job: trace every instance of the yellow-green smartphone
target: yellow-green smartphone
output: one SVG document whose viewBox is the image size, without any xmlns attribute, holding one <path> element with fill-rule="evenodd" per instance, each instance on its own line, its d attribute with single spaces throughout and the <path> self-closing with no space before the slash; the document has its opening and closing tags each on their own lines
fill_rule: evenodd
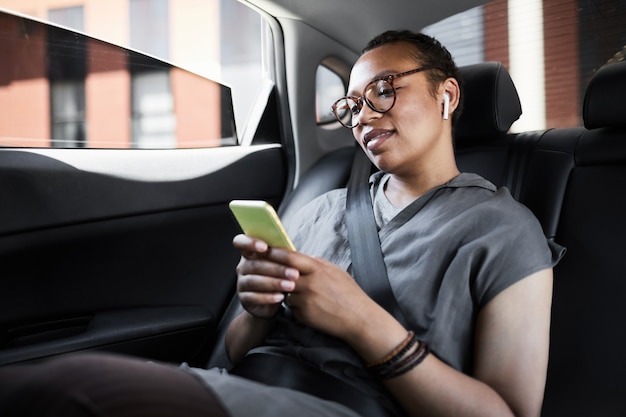
<svg viewBox="0 0 626 417">
<path fill-rule="evenodd" d="M 271 205 L 265 201 L 257 200 L 234 200 L 229 203 L 230 209 L 234 215 L 244 233 L 249 236 L 263 240 L 271 247 L 290 249 L 296 251 L 295 247 L 285 230 L 277 214 Z"/>
</svg>

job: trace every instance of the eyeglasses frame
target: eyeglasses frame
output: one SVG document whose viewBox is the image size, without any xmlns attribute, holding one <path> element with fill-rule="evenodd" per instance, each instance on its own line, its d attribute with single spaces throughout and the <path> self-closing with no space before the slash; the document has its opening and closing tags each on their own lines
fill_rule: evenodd
<svg viewBox="0 0 626 417">
<path fill-rule="evenodd" d="M 399 73 L 384 76 L 371 80 L 365 87 L 361 96 L 344 96 L 338 99 L 331 107 L 332 112 L 340 123 L 345 127 L 351 130 L 359 125 L 359 122 L 353 126 L 346 125 L 341 119 L 337 113 L 336 109 L 339 102 L 346 99 L 350 99 L 357 103 L 359 107 L 359 111 L 356 115 L 360 114 L 364 101 L 370 109 L 379 114 L 383 114 L 389 111 L 394 107 L 396 100 L 396 89 L 393 83 L 396 79 L 409 75 L 433 69 L 438 69 L 444 71 L 433 65 L 428 66 L 425 66 Z M 387 110 L 381 111 L 375 108 L 365 96 L 366 91 L 371 84 L 379 82 L 380 81 L 386 81 L 392 87 L 394 92 L 392 105 Z"/>
</svg>

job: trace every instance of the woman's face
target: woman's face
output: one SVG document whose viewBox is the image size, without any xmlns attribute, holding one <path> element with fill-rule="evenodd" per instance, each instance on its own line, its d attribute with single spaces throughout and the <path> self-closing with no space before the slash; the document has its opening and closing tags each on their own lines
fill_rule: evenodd
<svg viewBox="0 0 626 417">
<path fill-rule="evenodd" d="M 365 104 L 358 116 L 359 124 L 353 130 L 353 135 L 368 156 L 379 169 L 392 174 L 403 175 L 411 175 L 431 168 L 441 156 L 441 152 L 449 152 L 451 141 L 451 130 L 449 122 L 444 122 L 442 114 L 442 105 L 443 87 L 438 89 L 437 98 L 433 97 L 430 91 L 426 71 L 400 77 L 394 80 L 393 85 L 396 90 L 396 100 L 392 109 L 385 113 L 377 113 Z M 394 43 L 381 46 L 363 54 L 352 69 L 348 95 L 361 96 L 366 85 L 371 81 L 380 77 L 412 70 L 422 66 L 407 54 L 408 45 L 404 43 Z"/>
</svg>

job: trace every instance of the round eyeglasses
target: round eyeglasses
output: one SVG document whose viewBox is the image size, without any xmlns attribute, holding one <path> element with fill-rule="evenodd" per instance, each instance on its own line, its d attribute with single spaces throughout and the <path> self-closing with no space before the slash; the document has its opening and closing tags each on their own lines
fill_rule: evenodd
<svg viewBox="0 0 626 417">
<path fill-rule="evenodd" d="M 331 110 L 339 122 L 345 127 L 351 129 L 355 127 L 359 124 L 359 116 L 365 102 L 374 111 L 378 113 L 384 113 L 390 110 L 394 106 L 396 99 L 396 90 L 393 84 L 394 80 L 398 78 L 423 71 L 438 68 L 433 66 L 426 66 L 396 74 L 389 75 L 373 80 L 367 84 L 361 96 L 345 96 L 336 101 L 332 106 Z"/>
</svg>

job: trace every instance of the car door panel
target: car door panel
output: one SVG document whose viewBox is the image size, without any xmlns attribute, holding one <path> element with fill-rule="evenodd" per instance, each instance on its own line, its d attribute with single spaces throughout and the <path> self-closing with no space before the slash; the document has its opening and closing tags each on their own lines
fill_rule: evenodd
<svg viewBox="0 0 626 417">
<path fill-rule="evenodd" d="M 118 151 L 74 150 L 70 158 L 52 150 L 31 151 L 10 149 L 0 150 L 0 188 L 3 194 L 0 209 L 0 309 L 0 364 L 13 363 L 76 350 L 104 349 L 169 361 L 190 361 L 200 365 L 210 352 L 216 326 L 233 293 L 235 280 L 234 267 L 239 258 L 230 241 L 239 230 L 226 206 L 234 198 L 265 199 L 277 205 L 285 189 L 286 173 L 282 149 L 278 144 L 227 149 L 152 151 L 122 150 Z M 80 152 L 86 152 L 80 164 L 71 162 Z M 104 152 L 93 158 L 87 152 Z M 99 160 L 105 154 L 109 165 Z"/>
<path fill-rule="evenodd" d="M 257 190 L 262 191 L 264 185 L 244 179 L 247 168 L 251 176 L 263 180 L 264 175 L 276 175 L 275 169 L 280 170 L 281 162 L 272 160 L 280 153 L 274 145 L 254 147 L 254 153 L 243 147 L 236 147 L 195 150 L 152 151 L 132 150 L 43 150 L 38 151 L 5 149 L 0 152 L 0 186 L 3 191 L 3 203 L 0 207 L 0 233 L 5 234 L 36 228 L 51 227 L 60 225 L 177 208 L 193 207 L 214 202 L 220 202 L 221 196 L 207 191 L 220 187 L 233 198 L 239 193 L 252 194 Z M 72 160 L 80 161 L 87 166 L 81 169 L 71 164 Z M 238 187 L 227 187 L 233 181 Z M 279 182 L 277 195 L 282 192 Z M 267 154 L 267 161 L 259 154 Z M 242 170 L 241 165 L 248 167 Z"/>
<path fill-rule="evenodd" d="M 3 363 L 16 363 L 79 350 L 102 349 L 118 353 L 139 355 L 162 361 L 174 361 L 181 357 L 191 363 L 202 364 L 207 353 L 198 349 L 211 343 L 214 337 L 210 331 L 215 325 L 216 319 L 207 309 L 198 307 L 156 307 L 150 308 L 108 311 L 22 326 L 17 326 L 9 330 L 5 336 L 2 358 Z"/>
</svg>

